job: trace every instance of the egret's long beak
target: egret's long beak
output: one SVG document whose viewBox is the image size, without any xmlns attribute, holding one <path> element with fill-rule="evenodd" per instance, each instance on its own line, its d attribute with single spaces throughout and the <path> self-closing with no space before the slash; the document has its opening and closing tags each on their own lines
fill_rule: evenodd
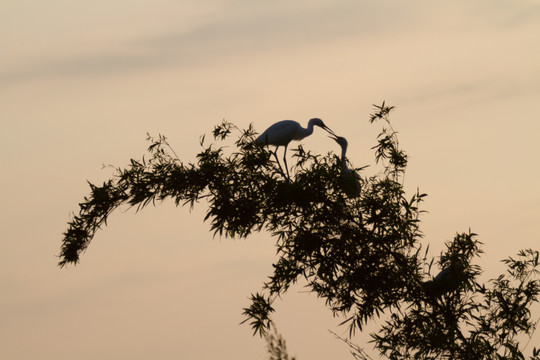
<svg viewBox="0 0 540 360">
<path fill-rule="evenodd" d="M 338 137 L 339 138 L 336 134 L 332 133 L 332 134 L 333 135 L 328 137 L 334 140 L 337 141 L 338 141 Z"/>
<path fill-rule="evenodd" d="M 327 132 L 334 136 L 338 136 L 334 133 L 334 131 L 330 129 L 330 128 L 325 125 L 324 128 Z"/>
</svg>

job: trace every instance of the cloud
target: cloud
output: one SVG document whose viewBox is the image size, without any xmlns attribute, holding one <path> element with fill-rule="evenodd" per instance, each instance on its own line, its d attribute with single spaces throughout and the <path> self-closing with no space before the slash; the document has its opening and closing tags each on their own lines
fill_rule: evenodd
<svg viewBox="0 0 540 360">
<path fill-rule="evenodd" d="M 424 84 L 421 88 L 409 90 L 409 92 L 400 89 L 399 93 L 396 97 L 398 103 L 420 104 L 423 106 L 435 104 L 447 108 L 465 107 L 499 103 L 509 100 L 522 97 L 533 96 L 540 93 L 540 82 L 534 79 L 524 82 L 516 79 L 500 78 L 485 79 L 456 79 L 443 83 L 432 83 Z"/>
<path fill-rule="evenodd" d="M 512 0 L 500 0 L 496 1 L 490 0 L 482 0 L 463 3 L 469 14 L 471 21 L 482 21 L 499 28 L 512 28 L 521 26 L 532 23 L 537 23 L 540 16 L 540 3 L 534 0 L 526 0 L 517 2 Z"/>
<path fill-rule="evenodd" d="M 251 2 L 236 2 L 226 8 L 223 15 L 206 20 L 201 18 L 201 24 L 186 30 L 176 31 L 129 40 L 117 48 L 110 47 L 90 54 L 72 55 L 68 57 L 43 59 L 38 64 L 36 60 L 32 66 L 24 67 L 0 74 L 0 82 L 6 83 L 43 77 L 97 76 L 136 71 L 165 66 L 188 66 L 215 61 L 226 56 L 238 56 L 249 53 L 268 53 L 274 55 L 279 51 L 289 49 L 298 45 L 307 46 L 346 37 L 369 37 L 391 32 L 400 26 L 405 27 L 410 18 L 415 16 L 413 8 L 399 5 L 403 12 L 389 1 L 374 3 L 343 0 L 339 2 L 318 1 L 301 6 L 290 5 L 286 2 L 272 3 L 256 6 Z"/>
<path fill-rule="evenodd" d="M 171 31 L 159 34 L 150 34 L 124 40 L 122 44 L 114 44 L 87 54 L 72 55 L 55 58 L 53 48 L 50 56 L 25 67 L 16 68 L 0 74 L 0 82 L 9 83 L 45 77 L 104 76 L 167 67 L 181 68 L 216 62 L 227 57 L 238 57 L 239 61 L 249 55 L 285 56 L 301 47 L 309 47 L 344 39 L 354 39 L 360 41 L 359 45 L 402 35 L 407 32 L 426 31 L 438 20 L 434 17 L 442 17 L 454 27 L 460 20 L 466 24 L 484 23 L 521 26 L 522 21 L 532 21 L 540 16 L 540 6 L 531 1 L 517 3 L 505 0 L 495 2 L 486 0 L 470 4 L 464 1 L 451 4 L 421 0 L 411 2 L 342 0 L 338 1 L 316 0 L 309 2 L 289 2 L 285 1 L 259 2 L 238 0 L 227 2 L 220 11 L 197 19 L 196 25 L 180 30 L 181 24 L 172 26 Z"/>
</svg>

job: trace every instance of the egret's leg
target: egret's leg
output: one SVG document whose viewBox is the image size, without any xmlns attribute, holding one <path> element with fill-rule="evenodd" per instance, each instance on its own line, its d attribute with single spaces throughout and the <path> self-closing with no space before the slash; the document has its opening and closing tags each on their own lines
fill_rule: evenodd
<svg viewBox="0 0 540 360">
<path fill-rule="evenodd" d="M 274 156 L 277 164 L 282 175 L 285 177 L 285 173 L 284 173 L 278 158 L 277 155 L 277 148 L 278 148 L 277 146 L 273 152 L 272 150 L 272 153 Z"/>
<path fill-rule="evenodd" d="M 272 152 L 279 167 L 281 170 L 281 166 L 279 160 L 277 156 L 277 146 Z"/>
<path fill-rule="evenodd" d="M 285 166 L 288 180 L 289 179 L 290 179 L 289 171 L 288 170 L 288 166 L 286 160 L 286 156 L 287 146 L 288 144 L 284 146 L 284 154 L 283 159 Z"/>
</svg>

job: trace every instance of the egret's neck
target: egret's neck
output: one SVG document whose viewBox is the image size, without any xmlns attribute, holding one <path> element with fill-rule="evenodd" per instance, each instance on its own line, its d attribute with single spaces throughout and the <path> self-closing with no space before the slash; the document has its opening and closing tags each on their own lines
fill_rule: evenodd
<svg viewBox="0 0 540 360">
<path fill-rule="evenodd" d="M 342 148 L 341 156 L 342 166 L 343 171 L 347 171 L 348 169 L 348 167 L 346 161 L 346 155 L 347 147 L 348 146 L 344 145 L 340 147 Z"/>
<path fill-rule="evenodd" d="M 303 132 L 306 137 L 311 135 L 313 133 L 314 129 L 314 124 L 310 122 L 305 130 L 304 128 L 303 131 Z"/>
<path fill-rule="evenodd" d="M 345 163 L 346 157 L 347 146 L 342 146 L 341 156 L 341 160 Z"/>
</svg>

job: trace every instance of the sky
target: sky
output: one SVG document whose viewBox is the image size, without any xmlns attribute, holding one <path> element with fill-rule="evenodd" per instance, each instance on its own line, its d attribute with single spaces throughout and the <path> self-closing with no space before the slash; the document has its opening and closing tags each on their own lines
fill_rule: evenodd
<svg viewBox="0 0 540 360">
<path fill-rule="evenodd" d="M 204 218 L 204 203 L 190 211 L 167 201 L 139 212 L 124 207 L 111 215 L 107 226 L 97 233 L 78 266 L 56 267 L 63 231 L 89 189 L 86 181 L 103 182 L 113 174 L 109 165 L 123 166 L 132 158 L 140 159 L 147 148 L 146 134 L 163 134 L 183 161 L 193 161 L 200 148 L 198 139 L 225 118 L 243 128 L 252 123 L 259 132 L 278 120 L 293 119 L 303 123 L 316 116 L 349 141 L 348 159 L 357 167 L 373 163 L 372 147 L 379 129 L 367 121 L 374 104 L 386 103 L 397 107 L 390 117 L 410 160 L 404 184 L 411 196 L 417 189 L 428 194 L 421 225 L 432 256 L 437 256 L 456 232 L 475 231 L 485 252 L 479 263 L 487 280 L 505 271 L 500 261 L 524 248 L 540 249 L 540 193 L 538 189 L 540 142 L 540 2 L 531 0 L 413 1 L 312 0 L 308 1 L 209 0 L 205 1 L 136 0 L 52 1 L 5 0 L 0 5 L 0 161 L 2 165 L 0 219 L 0 347 L 5 359 L 208 359 L 212 358 L 267 359 L 264 341 L 252 335 L 241 314 L 250 294 L 260 290 L 275 261 L 274 239 L 266 232 L 243 239 L 214 238 Z M 328 332 L 347 334 L 321 301 L 298 284 L 277 303 L 274 319 L 291 352 L 298 360 L 351 359 L 347 346 Z M 340 148 L 319 130 L 302 142 L 304 147 L 323 154 Z M 352 339 L 376 357 L 364 333 Z M 540 344 L 540 332 L 533 335 L 529 347 Z"/>
</svg>

